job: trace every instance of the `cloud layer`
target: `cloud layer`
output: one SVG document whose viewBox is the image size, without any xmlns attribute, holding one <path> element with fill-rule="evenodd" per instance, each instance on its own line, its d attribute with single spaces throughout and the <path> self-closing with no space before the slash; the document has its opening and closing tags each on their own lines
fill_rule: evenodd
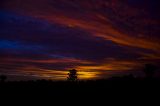
<svg viewBox="0 0 160 106">
<path fill-rule="evenodd" d="M 80 78 L 85 79 L 100 78 L 109 77 L 116 73 L 120 74 L 130 73 L 128 72 L 138 73 L 131 70 L 139 70 L 145 63 L 152 62 L 158 62 L 160 58 L 160 49 L 159 30 L 160 32 L 159 22 L 158 5 L 159 1 L 155 0 L 117 0 L 51 0 L 27 0 L 23 1 L 19 0 L 8 0 L 6 1 L 1 1 L 0 10 L 0 69 L 1 69 L 0 73 L 11 75 L 18 75 L 59 79 L 66 79 L 66 74 L 68 69 L 74 68 L 78 69 Z"/>
</svg>

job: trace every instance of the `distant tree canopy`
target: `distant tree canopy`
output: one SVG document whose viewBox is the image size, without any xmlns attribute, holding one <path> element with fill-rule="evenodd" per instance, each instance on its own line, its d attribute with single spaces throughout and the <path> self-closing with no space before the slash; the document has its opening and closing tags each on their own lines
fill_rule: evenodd
<svg viewBox="0 0 160 106">
<path fill-rule="evenodd" d="M 151 64 L 145 64 L 144 71 L 145 74 L 147 78 L 153 78 L 154 75 L 156 70 L 157 70 L 157 67 L 155 65 Z"/>
<path fill-rule="evenodd" d="M 70 81 L 77 81 L 77 70 L 75 69 L 71 69 L 73 70 L 69 70 L 68 77 L 66 78 Z"/>
</svg>

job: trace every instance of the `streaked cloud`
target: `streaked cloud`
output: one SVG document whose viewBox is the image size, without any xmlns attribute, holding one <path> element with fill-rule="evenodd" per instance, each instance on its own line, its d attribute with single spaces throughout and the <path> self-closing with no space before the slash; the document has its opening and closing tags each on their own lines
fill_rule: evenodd
<svg viewBox="0 0 160 106">
<path fill-rule="evenodd" d="M 158 10 L 157 1 L 141 0 L 143 1 L 135 0 L 122 0 L 124 1 L 116 0 L 65 0 L 27 0 L 23 1 L 19 0 L 9 0 L 5 1 L 1 1 L 2 6 L 0 8 L 0 58 L 1 56 L 0 65 L 1 73 L 15 74 L 19 75 L 26 74 L 29 76 L 48 77 L 52 77 L 52 75 L 58 78 L 64 79 L 66 76 L 67 70 L 74 68 L 79 69 L 80 78 L 86 78 L 86 79 L 99 77 L 104 73 L 113 73 L 121 71 L 126 73 L 132 70 L 139 70 L 143 64 L 150 62 L 155 62 L 159 61 L 160 45 L 159 33 L 160 29 L 159 24 L 159 19 Z"/>
</svg>

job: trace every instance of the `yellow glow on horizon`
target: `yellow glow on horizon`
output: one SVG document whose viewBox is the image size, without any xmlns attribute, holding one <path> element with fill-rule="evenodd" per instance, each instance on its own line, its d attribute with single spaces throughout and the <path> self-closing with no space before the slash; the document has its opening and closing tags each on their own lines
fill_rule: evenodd
<svg viewBox="0 0 160 106">
<path fill-rule="evenodd" d="M 27 75 L 30 76 L 47 79 L 54 80 L 67 80 L 68 75 L 69 71 L 65 70 L 67 71 L 63 70 L 53 70 L 41 69 L 37 67 L 24 67 L 21 72 L 21 74 L 25 74 L 27 77 Z M 97 75 L 101 73 L 97 71 L 93 72 L 90 72 L 85 70 L 83 71 L 77 70 L 77 75 L 79 80 L 87 80 L 94 79 L 98 77 Z"/>
<path fill-rule="evenodd" d="M 81 79 L 85 79 L 83 80 L 88 79 L 93 79 L 97 77 L 97 75 L 101 72 L 96 71 L 98 72 L 92 72 L 82 71 L 78 71 L 78 78 Z"/>
</svg>

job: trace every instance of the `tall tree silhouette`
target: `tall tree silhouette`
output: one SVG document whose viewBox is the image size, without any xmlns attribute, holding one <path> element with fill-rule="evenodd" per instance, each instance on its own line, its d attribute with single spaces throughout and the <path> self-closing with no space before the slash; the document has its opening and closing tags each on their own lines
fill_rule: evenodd
<svg viewBox="0 0 160 106">
<path fill-rule="evenodd" d="M 7 78 L 8 77 L 4 75 L 0 75 L 0 82 L 5 82 Z"/>
<path fill-rule="evenodd" d="M 157 69 L 157 67 L 155 65 L 151 64 L 145 64 L 144 73 L 146 74 L 146 78 L 153 78 L 154 74 Z"/>
<path fill-rule="evenodd" d="M 77 70 L 73 69 L 71 71 L 70 69 L 68 75 L 67 79 L 70 81 L 77 81 Z"/>
</svg>

